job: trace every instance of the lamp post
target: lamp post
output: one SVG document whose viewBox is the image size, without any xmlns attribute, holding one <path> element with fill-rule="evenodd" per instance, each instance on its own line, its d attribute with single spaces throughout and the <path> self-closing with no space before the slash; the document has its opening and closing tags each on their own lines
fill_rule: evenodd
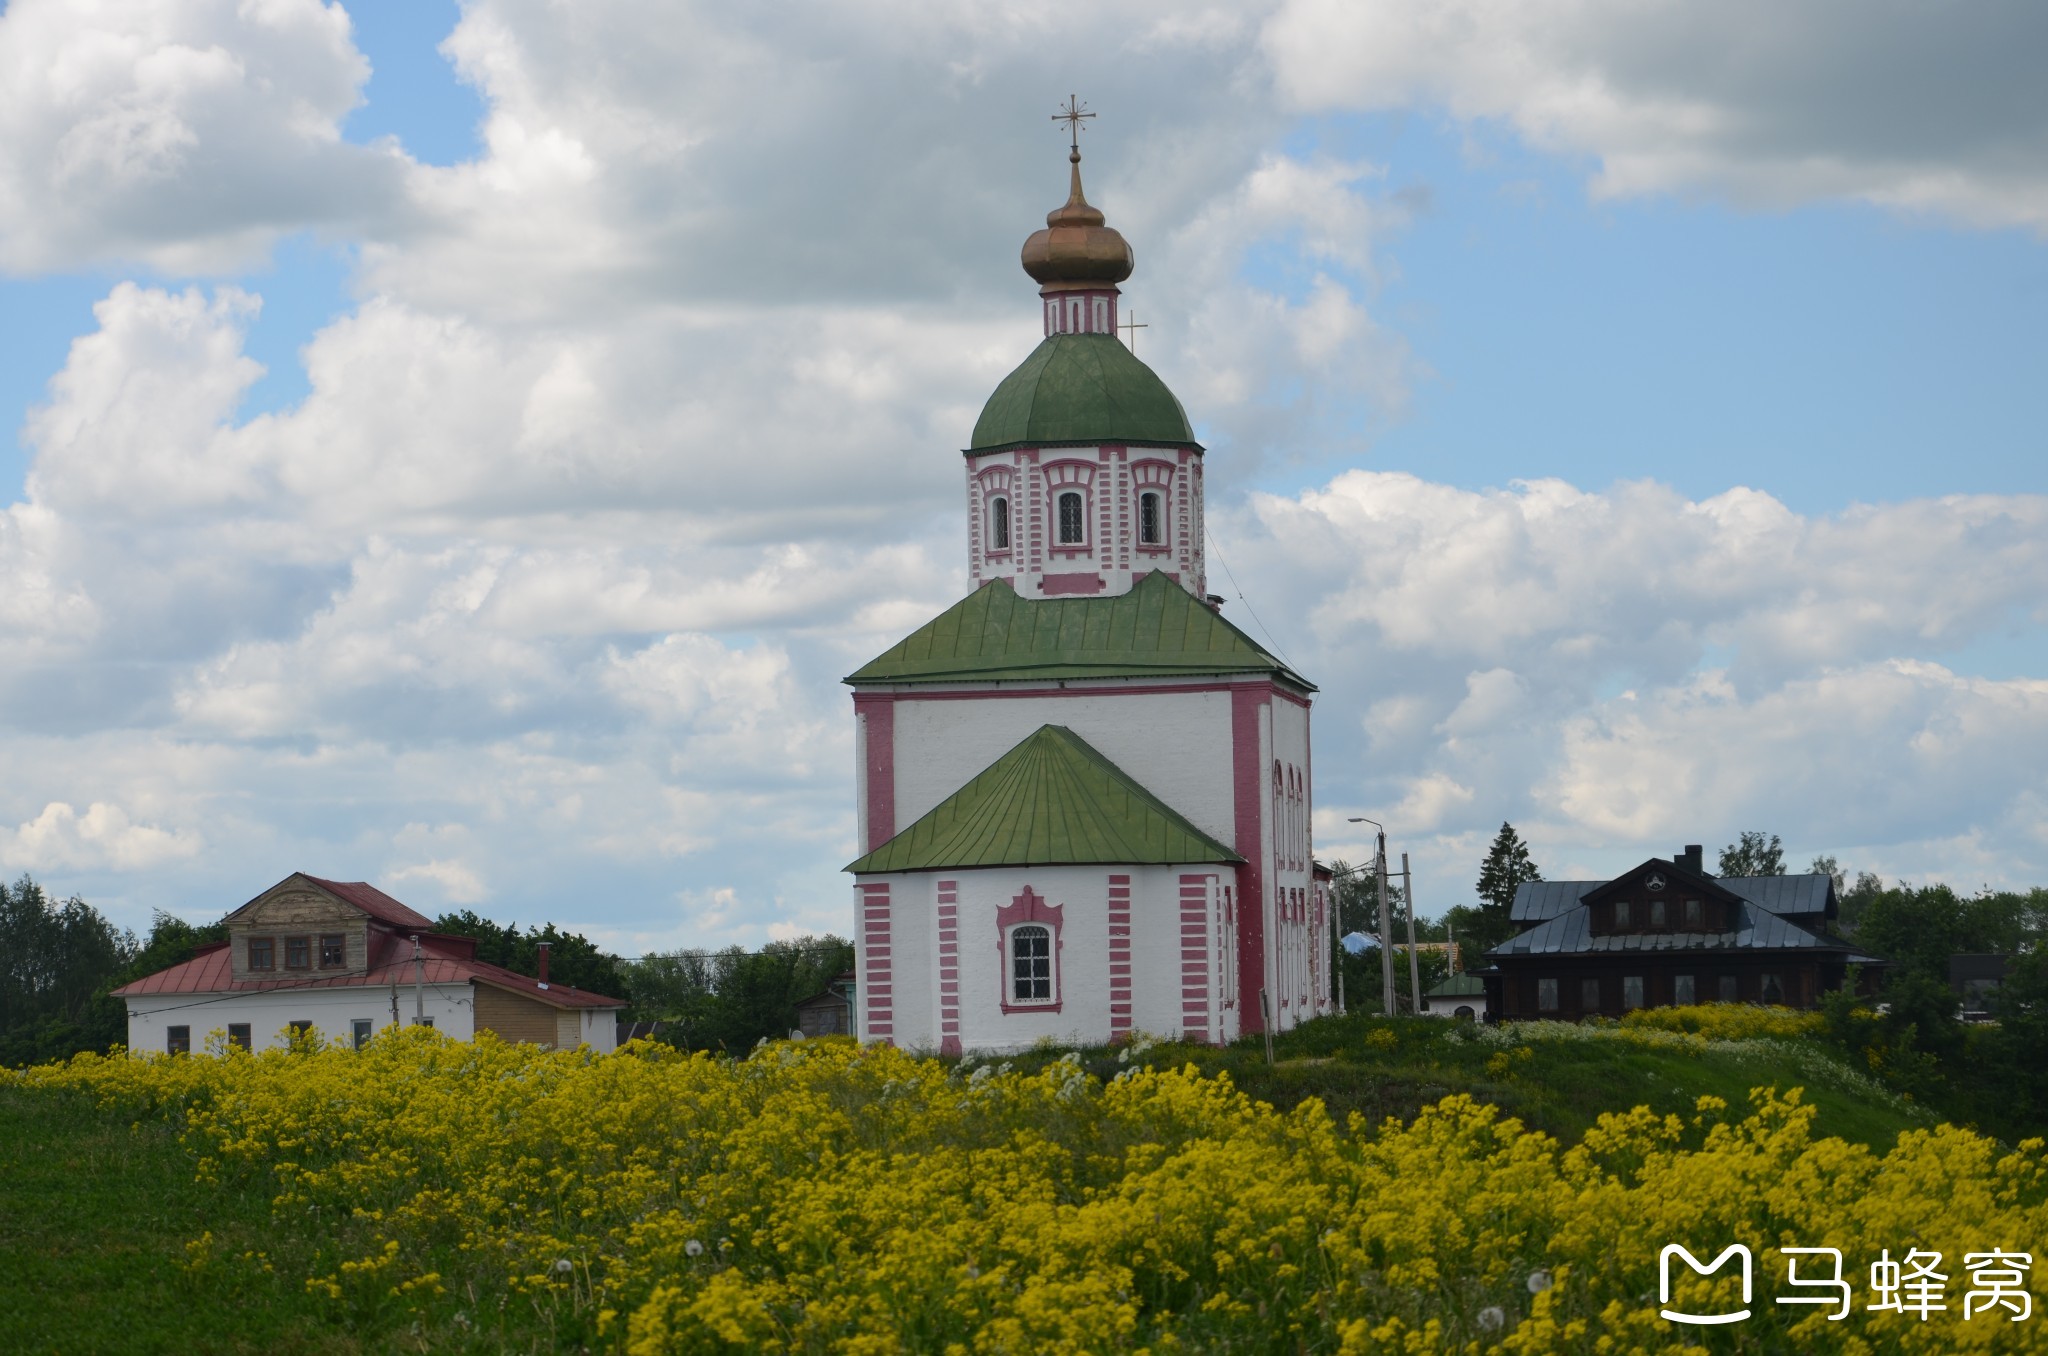
<svg viewBox="0 0 2048 1356">
<path fill-rule="evenodd" d="M 1384 827 L 1379 822 L 1365 817 L 1351 817 L 1348 822 L 1372 824 L 1377 831 L 1375 869 L 1378 904 L 1378 925 L 1383 977 L 1383 1013 L 1389 1016 L 1395 1015 L 1396 1005 L 1394 972 L 1391 954 L 1391 927 L 1388 896 L 1386 838 Z"/>
</svg>

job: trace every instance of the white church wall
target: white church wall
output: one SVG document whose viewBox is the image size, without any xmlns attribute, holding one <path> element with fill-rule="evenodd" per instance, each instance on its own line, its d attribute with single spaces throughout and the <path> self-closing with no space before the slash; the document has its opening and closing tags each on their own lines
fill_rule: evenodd
<svg viewBox="0 0 2048 1356">
<path fill-rule="evenodd" d="M 1211 1040 L 1235 1038 L 1236 1015 L 1222 1010 L 1228 934 L 1221 928 L 1222 890 L 1233 874 L 1212 864 L 1123 868 L 1074 865 L 863 877 L 860 893 L 871 901 L 885 888 L 890 901 L 887 943 L 870 929 L 862 944 L 864 1035 L 912 1050 L 1014 1052 L 1046 1039 L 1065 1044 L 1098 1044 L 1138 1031 L 1160 1036 L 1190 1035 Z M 1016 1001 L 1011 985 L 1011 929 L 1022 923 L 1051 927 L 1055 933 L 1053 998 L 1043 1005 Z M 873 985 L 877 945 L 887 948 L 886 1031 L 876 1031 Z M 1114 930 L 1129 926 L 1128 960 Z M 1118 903 L 1128 881 L 1128 924 Z M 1119 964 L 1129 966 L 1128 986 L 1119 983 Z M 1184 956 L 1184 944 L 1199 954 L 1192 966 Z M 1201 1012 L 1190 1013 L 1188 1002 L 1197 994 Z M 1186 932 L 1190 917 L 1200 922 L 1192 937 Z"/>
<path fill-rule="evenodd" d="M 378 1033 L 392 1026 L 391 991 L 388 987 L 341 986 L 239 994 L 216 999 L 190 994 L 147 995 L 128 998 L 128 1049 L 138 1052 L 165 1052 L 170 1026 L 189 1026 L 192 1052 L 203 1051 L 210 1033 L 240 1022 L 250 1025 L 252 1049 L 284 1048 L 288 1043 L 286 1036 L 291 1021 L 309 1021 L 328 1043 L 351 1044 L 353 1021 L 370 1020 Z M 474 1035 L 474 1016 L 469 983 L 424 986 L 425 1011 L 438 1031 L 462 1041 Z M 414 990 L 407 984 L 398 990 L 401 1023 L 411 1025 L 415 1011 Z"/>
<path fill-rule="evenodd" d="M 996 577 L 1007 578 L 1020 597 L 1116 596 L 1152 570 L 1166 571 L 1199 597 L 1206 589 L 1201 455 L 1188 449 L 1113 445 L 1009 450 L 975 456 L 966 466 L 970 574 L 976 586 Z M 1081 496 L 1084 533 L 1080 543 L 1060 543 L 1057 499 L 1064 492 Z M 1141 495 L 1158 495 L 1159 540 L 1141 541 Z M 1004 501 L 1010 529 L 1007 547 L 996 541 L 996 500 Z"/>
<path fill-rule="evenodd" d="M 1228 844 L 1235 833 L 1230 692 L 1219 690 L 1134 689 L 1097 695 L 1055 688 L 1043 692 L 934 699 L 905 694 L 895 702 L 894 753 L 896 831 L 901 832 L 1043 724 L 1065 725 L 1203 831 Z"/>
</svg>

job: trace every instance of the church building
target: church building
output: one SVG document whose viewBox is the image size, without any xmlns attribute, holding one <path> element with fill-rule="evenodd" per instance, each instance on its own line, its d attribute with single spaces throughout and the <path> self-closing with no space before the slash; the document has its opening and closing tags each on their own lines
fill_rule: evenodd
<svg viewBox="0 0 2048 1356">
<path fill-rule="evenodd" d="M 1069 198 L 1023 246 L 1023 268 L 1039 285 L 1045 339 L 990 395 L 963 455 L 971 594 L 853 673 L 860 857 L 854 861 L 859 1035 L 941 1053 L 1016 1050 L 1042 1040 L 1101 1044 L 1140 1032 L 1219 1043 L 1265 1029 L 1284 1030 L 1330 1009 L 1330 928 L 1311 853 L 1310 705 L 1316 689 L 1227 620 L 1206 590 L 1203 455 L 1180 401 L 1118 338 L 1119 286 L 1134 271 L 1132 248 L 1085 199 L 1075 145 Z"/>
</svg>

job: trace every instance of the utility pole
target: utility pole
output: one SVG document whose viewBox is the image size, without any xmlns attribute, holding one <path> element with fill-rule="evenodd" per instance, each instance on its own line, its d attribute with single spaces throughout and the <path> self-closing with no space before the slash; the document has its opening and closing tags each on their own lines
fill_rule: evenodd
<svg viewBox="0 0 2048 1356">
<path fill-rule="evenodd" d="M 424 999 L 424 961 L 419 937 L 413 934 L 412 939 L 416 969 L 415 996 L 416 1002 L 415 1026 L 425 1026 Z"/>
<path fill-rule="evenodd" d="M 1411 981 L 1411 1011 L 1418 1016 L 1423 1012 L 1422 995 L 1419 982 L 1419 964 L 1415 928 L 1413 893 L 1408 854 L 1404 852 L 1402 875 L 1407 918 L 1407 932 Z"/>
<path fill-rule="evenodd" d="M 1390 1016 L 1395 1015 L 1397 1007 L 1392 951 L 1392 929 L 1388 888 L 1388 864 L 1385 834 L 1382 827 L 1377 837 L 1376 866 L 1378 897 L 1378 923 L 1383 975 L 1383 1014 Z"/>
<path fill-rule="evenodd" d="M 1336 1012 L 1341 1016 L 1346 1010 L 1341 922 L 1341 896 L 1337 888 L 1337 882 L 1333 879 L 1329 905 L 1332 941 L 1332 962 L 1335 980 Z"/>
</svg>

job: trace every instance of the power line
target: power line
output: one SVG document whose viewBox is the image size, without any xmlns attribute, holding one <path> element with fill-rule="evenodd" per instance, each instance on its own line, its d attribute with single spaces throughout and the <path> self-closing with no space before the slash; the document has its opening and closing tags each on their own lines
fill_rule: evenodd
<svg viewBox="0 0 2048 1356">
<path fill-rule="evenodd" d="M 1293 665 L 1242 590 L 1221 551 L 1216 539 L 1204 523 L 1204 531 L 1209 547 L 1223 568 L 1237 594 L 1238 600 L 1244 604 L 1248 613 L 1264 635 L 1280 659 L 1291 669 Z"/>
</svg>

